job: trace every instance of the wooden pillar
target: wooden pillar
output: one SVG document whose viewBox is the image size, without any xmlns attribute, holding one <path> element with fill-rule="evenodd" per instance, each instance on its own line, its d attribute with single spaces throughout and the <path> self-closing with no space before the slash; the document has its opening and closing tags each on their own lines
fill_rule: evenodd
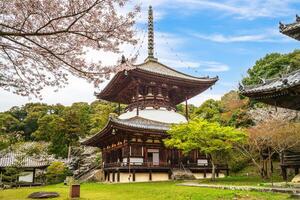
<svg viewBox="0 0 300 200">
<path fill-rule="evenodd" d="M 229 169 L 226 169 L 226 176 L 229 176 Z"/>
<path fill-rule="evenodd" d="M 133 170 L 133 182 L 135 182 L 135 170 Z"/>
<path fill-rule="evenodd" d="M 299 168 L 296 167 L 295 170 L 295 175 L 299 174 Z"/>
<path fill-rule="evenodd" d="M 136 115 L 139 116 L 139 98 L 138 100 L 139 94 L 139 84 L 137 84 L 136 93 L 136 99 L 137 103 L 136 101 L 137 105 Z"/>
<path fill-rule="evenodd" d="M 118 115 L 122 114 L 121 113 L 121 107 L 119 102 L 118 104 Z"/>
<path fill-rule="evenodd" d="M 283 179 L 286 181 L 287 179 L 287 171 L 286 167 L 281 167 Z"/>
<path fill-rule="evenodd" d="M 117 182 L 120 182 L 120 171 L 118 169 L 117 174 Z"/>
<path fill-rule="evenodd" d="M 35 183 L 35 178 L 36 172 L 36 168 L 34 168 L 33 171 L 33 183 Z"/>
<path fill-rule="evenodd" d="M 152 181 L 152 170 L 150 170 L 149 173 L 149 180 Z"/>
<path fill-rule="evenodd" d="M 218 179 L 219 175 L 219 169 L 216 169 L 216 176 Z"/>
<path fill-rule="evenodd" d="M 110 180 L 110 171 L 107 171 L 108 179 L 108 183 Z"/>
<path fill-rule="evenodd" d="M 204 173 L 203 177 L 206 178 L 207 177 L 206 174 L 206 169 L 204 169 Z"/>
<path fill-rule="evenodd" d="M 185 99 L 185 109 L 186 119 L 189 120 L 188 112 L 188 108 L 187 97 Z"/>
<path fill-rule="evenodd" d="M 112 174 L 112 182 L 115 182 L 115 171 L 113 171 Z"/>
</svg>

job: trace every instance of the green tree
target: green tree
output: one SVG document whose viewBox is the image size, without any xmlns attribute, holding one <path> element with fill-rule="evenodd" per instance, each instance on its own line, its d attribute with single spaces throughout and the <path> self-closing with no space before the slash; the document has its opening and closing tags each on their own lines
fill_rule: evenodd
<svg viewBox="0 0 300 200">
<path fill-rule="evenodd" d="M 274 53 L 268 54 L 264 57 L 256 61 L 255 65 L 248 70 L 247 72 L 248 76 L 241 80 L 244 85 L 252 85 L 262 83 L 262 79 L 268 79 L 278 77 L 279 74 L 285 74 L 292 71 L 300 69 L 300 50 L 295 50 L 295 51 L 291 53 L 285 54 Z"/>
<path fill-rule="evenodd" d="M 69 169 L 67 168 L 63 162 L 55 161 L 53 162 L 52 162 L 50 166 L 47 167 L 46 174 L 47 182 L 50 183 L 58 183 L 63 181 L 66 177 L 67 176 L 71 174 Z"/>
<path fill-rule="evenodd" d="M 217 122 L 221 123 L 221 113 L 223 112 L 222 109 L 220 102 L 221 101 L 212 100 L 214 99 L 210 99 L 206 101 L 198 108 L 194 110 L 196 111 L 193 114 L 194 117 L 198 117 L 203 118 L 211 122 Z"/>
<path fill-rule="evenodd" d="M 215 163 L 217 160 L 219 155 L 222 154 L 223 155 L 230 152 L 233 148 L 236 143 L 242 143 L 246 138 L 246 134 L 240 130 L 227 126 L 222 126 L 216 122 L 210 122 L 204 119 L 197 118 L 187 123 L 172 126 L 168 133 L 170 136 L 170 138 L 164 140 L 166 146 L 170 147 L 174 147 L 181 150 L 185 153 L 187 153 L 193 150 L 198 150 L 203 153 L 209 156 L 212 167 L 212 179 L 215 179 Z"/>
<path fill-rule="evenodd" d="M 38 122 L 39 126 L 37 131 L 33 134 L 36 139 L 50 142 L 49 149 L 49 153 L 56 155 L 58 157 L 66 157 L 68 152 L 68 146 L 70 145 L 71 141 L 71 140 L 75 140 L 75 138 L 70 138 L 70 135 L 67 134 L 67 130 L 65 120 L 61 117 L 57 115 L 53 114 L 51 115 L 46 115 L 40 119 L 39 120 Z"/>
</svg>

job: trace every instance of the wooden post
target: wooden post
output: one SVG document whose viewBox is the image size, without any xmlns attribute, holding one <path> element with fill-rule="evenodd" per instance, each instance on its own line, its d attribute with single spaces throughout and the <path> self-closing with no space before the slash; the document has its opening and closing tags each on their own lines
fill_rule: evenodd
<svg viewBox="0 0 300 200">
<path fill-rule="evenodd" d="M 115 182 L 115 171 L 113 171 L 112 174 L 112 182 Z"/>
<path fill-rule="evenodd" d="M 138 100 L 139 94 L 139 86 L 137 83 L 136 95 L 136 99 L 137 103 L 136 101 L 137 105 L 137 110 L 136 115 L 139 116 L 139 98 Z"/>
<path fill-rule="evenodd" d="M 187 98 L 186 96 L 185 103 L 185 109 L 186 115 L 186 119 L 189 120 L 188 111 L 188 107 Z"/>
<path fill-rule="evenodd" d="M 287 181 L 287 171 L 286 167 L 281 167 L 282 171 L 282 175 L 284 180 Z"/>
<path fill-rule="evenodd" d="M 133 182 L 135 182 L 135 170 L 133 170 Z"/>
<path fill-rule="evenodd" d="M 204 169 L 204 176 L 202 177 L 206 178 L 206 169 Z"/>
<path fill-rule="evenodd" d="M 117 174 L 117 181 L 120 182 L 120 171 L 118 169 Z"/>
<path fill-rule="evenodd" d="M 121 107 L 119 102 L 118 104 L 118 115 L 122 114 L 121 113 Z"/>
<path fill-rule="evenodd" d="M 33 171 L 33 183 L 35 183 L 35 178 L 36 172 L 36 168 L 34 168 Z"/>
<path fill-rule="evenodd" d="M 152 170 L 150 170 L 149 173 L 149 180 L 152 181 Z"/>
</svg>

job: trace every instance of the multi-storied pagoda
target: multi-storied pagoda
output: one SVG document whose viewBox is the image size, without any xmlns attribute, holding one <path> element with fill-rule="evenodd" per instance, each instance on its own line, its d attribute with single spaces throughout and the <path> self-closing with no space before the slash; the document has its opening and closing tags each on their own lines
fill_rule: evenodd
<svg viewBox="0 0 300 200">
<path fill-rule="evenodd" d="M 261 102 L 271 105 L 290 109 L 295 110 L 300 110 L 300 69 L 295 71 L 288 74 L 282 75 L 277 78 L 267 80 L 263 80 L 261 84 L 257 85 L 249 86 L 240 86 L 240 91 L 243 95 Z M 296 148 L 284 151 L 281 155 L 281 165 L 283 178 L 287 180 L 287 169 L 291 168 L 295 170 L 295 174 L 299 174 L 300 162 L 300 147 L 296 147 Z M 288 36 L 297 40 L 300 40 L 300 17 L 296 14 L 296 22 L 290 24 L 286 24 L 280 23 L 279 30 L 280 28 L 280 32 Z"/>
<path fill-rule="evenodd" d="M 211 168 L 209 161 L 206 156 L 197 151 L 193 151 L 188 155 L 184 155 L 178 150 L 165 147 L 163 141 L 167 136 L 166 132 L 172 124 L 186 123 L 188 115 L 184 116 L 176 112 L 176 105 L 186 101 L 211 87 L 218 79 L 218 77 L 213 78 L 205 77 L 200 78 L 188 75 L 177 71 L 159 62 L 154 56 L 154 47 L 153 16 L 151 6 L 149 12 L 148 43 L 148 56 L 142 64 L 134 65 L 134 69 L 118 72 L 109 83 L 97 96 L 100 99 L 128 105 L 124 113 L 116 117 L 110 117 L 108 123 L 100 132 L 83 142 L 84 145 L 98 147 L 102 149 L 103 169 L 106 181 L 118 182 L 160 180 L 167 180 L 171 178 L 172 174 L 172 170 L 180 168 L 195 174 L 196 177 L 202 177 L 209 176 Z M 218 166 L 216 171 L 227 170 L 227 167 Z"/>
</svg>

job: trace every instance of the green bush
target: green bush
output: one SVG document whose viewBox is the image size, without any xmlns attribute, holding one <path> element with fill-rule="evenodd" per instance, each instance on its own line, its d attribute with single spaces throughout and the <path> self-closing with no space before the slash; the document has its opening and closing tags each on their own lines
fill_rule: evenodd
<svg viewBox="0 0 300 200">
<path fill-rule="evenodd" d="M 63 182 L 66 177 L 67 176 L 71 175 L 71 173 L 69 169 L 67 168 L 63 162 L 55 161 L 56 162 L 52 162 L 50 166 L 47 169 L 46 175 L 47 183 L 49 183 L 51 184 Z"/>
</svg>

